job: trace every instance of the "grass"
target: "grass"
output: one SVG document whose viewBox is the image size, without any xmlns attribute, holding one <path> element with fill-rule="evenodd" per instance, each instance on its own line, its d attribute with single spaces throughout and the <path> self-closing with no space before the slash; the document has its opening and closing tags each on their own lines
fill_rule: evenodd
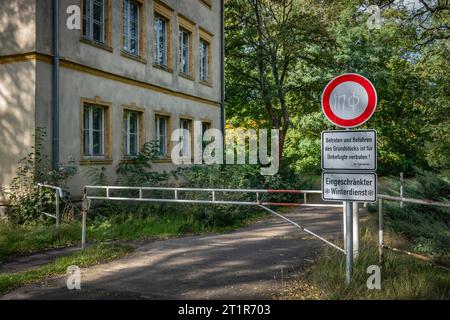
<svg viewBox="0 0 450 320">
<path fill-rule="evenodd" d="M 406 237 L 409 241 L 406 250 L 429 256 L 446 264 L 450 264 L 450 209 L 446 208 L 418 205 L 406 204 L 402 210 L 398 202 L 384 201 L 385 219 L 385 223 L 386 229 Z M 425 174 L 405 181 L 405 197 L 421 199 L 428 199 L 438 201 L 449 201 L 450 197 L 450 177 L 445 174 L 439 175 Z M 386 177 L 380 180 L 380 193 L 398 196 L 399 191 L 399 182 L 397 178 L 390 177 Z M 379 208 L 374 205 L 370 205 L 369 210 L 375 213 Z"/>
<path fill-rule="evenodd" d="M 103 245 L 102 244 L 93 246 L 82 251 L 79 251 L 63 257 L 57 258 L 53 263 L 47 264 L 33 270 L 11 274 L 0 274 L 0 295 L 24 285 L 38 282 L 42 280 L 53 276 L 65 274 L 68 267 L 72 265 L 75 265 L 81 268 L 110 261 L 125 256 L 131 249 L 131 247 L 117 244 Z"/>
<path fill-rule="evenodd" d="M 294 278 L 283 299 L 420 299 L 450 299 L 450 273 L 447 269 L 428 263 L 420 261 L 408 256 L 386 250 L 383 265 L 381 265 L 381 289 L 368 290 L 367 285 L 367 279 L 371 275 L 367 273 L 367 268 L 372 265 L 379 265 L 377 245 L 373 228 L 367 227 L 363 233 L 360 244 L 360 255 L 357 262 L 354 266 L 352 282 L 348 287 L 344 284 L 345 266 L 345 258 L 343 254 L 330 247 L 324 248 L 312 265 L 303 273 Z M 405 242 L 405 238 L 390 233 L 390 241 L 395 242 Z"/>
<path fill-rule="evenodd" d="M 258 212 L 236 216 L 233 220 L 223 223 L 216 224 L 212 221 L 207 219 L 203 221 L 202 217 L 198 217 L 181 213 L 167 213 L 160 214 L 113 214 L 106 217 L 97 216 L 87 222 L 87 240 L 92 243 L 100 243 L 113 240 L 139 240 L 151 238 L 163 238 L 212 232 L 223 232 L 236 229 L 247 225 L 252 221 L 266 215 Z M 19 225 L 0 223 L 0 261 L 6 261 L 18 255 L 28 254 L 56 248 L 79 244 L 81 240 L 81 225 L 78 221 L 70 223 L 63 223 L 57 231 L 54 226 L 34 225 Z"/>
</svg>

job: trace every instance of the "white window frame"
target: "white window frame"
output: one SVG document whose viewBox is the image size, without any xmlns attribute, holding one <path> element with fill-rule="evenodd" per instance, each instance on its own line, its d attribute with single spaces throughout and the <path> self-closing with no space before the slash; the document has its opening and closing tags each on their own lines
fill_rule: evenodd
<svg viewBox="0 0 450 320">
<path fill-rule="evenodd" d="M 190 73 L 190 41 L 191 33 L 188 31 L 180 27 L 179 32 L 179 57 L 180 71 L 182 74 L 189 75 Z M 183 69 L 183 65 L 184 53 L 186 53 L 186 57 L 185 62 L 186 71 L 184 70 Z M 186 41 L 186 45 L 185 46 L 184 41 Z"/>
<path fill-rule="evenodd" d="M 156 118 L 156 139 L 158 142 L 158 148 L 159 156 L 162 157 L 166 157 L 168 153 L 168 139 L 167 135 L 168 131 L 168 127 L 169 117 L 162 115 L 157 115 Z M 164 132 L 160 132 L 160 123 L 163 119 L 165 121 Z M 163 137 L 163 144 L 161 144 L 161 137 Z M 164 152 L 161 152 L 161 145 L 163 150 L 162 151 Z"/>
<path fill-rule="evenodd" d="M 163 17 L 155 13 L 154 20 L 154 38 L 155 64 L 163 66 L 168 66 L 168 41 L 167 30 L 169 21 Z M 161 54 L 160 39 L 162 34 L 163 38 L 163 51 L 162 55 L 163 59 L 162 63 L 158 60 Z M 164 23 L 164 29 L 162 33 L 161 23 Z M 158 28 L 155 27 L 157 21 L 158 23 Z"/>
<path fill-rule="evenodd" d="M 124 114 L 125 128 L 124 127 L 125 134 L 125 138 L 124 136 L 125 142 L 125 156 L 128 157 L 134 157 L 138 155 L 139 154 L 140 144 L 140 113 L 135 111 L 125 110 Z M 131 135 L 136 135 L 136 154 L 131 154 Z M 132 133 L 131 130 L 131 115 L 132 115 L 135 114 L 136 116 L 136 133 Z"/>
<path fill-rule="evenodd" d="M 141 25 L 140 18 L 140 4 L 134 1 L 130 0 L 123 0 L 123 5 L 124 9 L 123 16 L 123 39 L 124 43 L 123 44 L 123 48 L 126 52 L 135 55 L 140 55 L 139 49 L 140 45 L 140 23 Z M 135 6 L 137 10 L 136 21 L 136 35 L 135 39 L 131 36 L 131 10 L 130 10 L 132 6 Z M 132 52 L 131 47 L 131 43 L 133 39 L 136 44 L 135 52 Z"/>
<path fill-rule="evenodd" d="M 86 24 L 87 28 L 84 28 L 83 32 L 83 36 L 93 41 L 104 43 L 105 41 L 105 0 L 83 0 L 83 19 L 86 20 Z M 101 3 L 102 11 L 102 21 L 97 21 L 100 26 L 101 34 L 100 40 L 94 39 L 94 23 L 95 25 L 94 16 L 94 2 Z M 84 14 L 84 11 L 86 11 L 86 14 Z M 83 20 L 83 26 L 84 22 Z"/>
<path fill-rule="evenodd" d="M 181 150 L 180 148 L 181 153 L 181 157 L 185 157 L 187 158 L 191 156 L 191 142 L 190 131 L 192 123 L 192 121 L 191 120 L 182 118 L 181 120 L 180 118 L 180 129 L 183 129 L 181 137 L 180 135 Z M 187 127 L 184 126 L 184 124 L 187 124 Z"/>
<path fill-rule="evenodd" d="M 200 55 L 199 53 L 200 59 L 200 80 L 205 82 L 209 81 L 209 52 L 210 48 L 209 47 L 209 43 L 201 39 L 200 40 Z"/>
<path fill-rule="evenodd" d="M 90 104 L 84 104 L 83 109 L 83 153 L 84 157 L 95 158 L 105 158 L 105 108 L 96 105 Z M 101 149 L 99 154 L 94 154 L 93 139 L 93 135 L 94 131 L 93 126 L 93 112 L 94 108 L 101 110 L 101 130 L 95 130 L 101 132 Z M 84 154 L 86 150 L 85 132 L 88 131 L 88 154 Z M 85 128 L 85 121 L 84 121 L 87 111 L 88 115 L 88 129 Z"/>
</svg>

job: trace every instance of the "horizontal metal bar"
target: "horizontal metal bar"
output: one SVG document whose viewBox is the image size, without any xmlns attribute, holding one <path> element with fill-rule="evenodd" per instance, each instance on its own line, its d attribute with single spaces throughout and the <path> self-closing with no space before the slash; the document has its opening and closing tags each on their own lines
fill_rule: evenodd
<svg viewBox="0 0 450 320">
<path fill-rule="evenodd" d="M 425 205 L 436 206 L 446 207 L 450 207 L 450 202 L 439 202 L 430 200 L 418 199 L 406 198 L 402 197 L 398 197 L 387 195 L 385 195 L 379 194 L 378 197 L 385 200 L 396 201 Z"/>
<path fill-rule="evenodd" d="M 415 253 L 405 250 L 399 249 L 394 247 L 386 246 L 388 245 L 383 245 L 383 248 L 396 252 L 410 256 L 423 261 L 432 263 L 437 266 L 445 269 L 450 272 L 450 268 L 449 268 L 445 265 L 440 264 L 440 263 L 435 261 L 430 257 L 429 257 Z"/>
<path fill-rule="evenodd" d="M 56 215 L 54 215 L 44 212 L 42 212 L 43 214 L 47 216 L 52 218 L 57 219 Z"/>
<path fill-rule="evenodd" d="M 101 200 L 124 201 L 148 202 L 156 202 L 179 203 L 203 204 L 213 204 L 244 205 L 257 205 L 257 202 L 247 202 L 229 201 L 225 201 L 197 200 L 177 199 L 179 200 L 174 199 L 170 199 L 148 198 L 137 198 L 115 197 L 109 197 L 91 196 L 87 196 L 87 199 L 94 200 Z"/>
<path fill-rule="evenodd" d="M 203 204 L 233 205 L 254 205 L 277 206 L 314 207 L 342 207 L 342 205 L 324 204 L 311 204 L 289 203 L 263 202 L 238 201 L 200 200 L 178 199 L 172 199 L 150 198 L 137 198 L 115 197 L 89 196 L 87 196 L 87 199 L 94 200 L 101 200 L 124 201 L 147 202 L 155 202 L 178 203 Z"/>
<path fill-rule="evenodd" d="M 341 208 L 344 206 L 341 204 L 321 204 L 301 203 L 290 203 L 272 202 L 265 202 L 260 204 L 264 205 L 275 206 L 295 207 L 337 207 Z"/>
<path fill-rule="evenodd" d="M 85 186 L 85 190 L 91 189 L 104 190 L 108 189 L 113 190 L 141 190 L 139 189 L 150 191 L 185 191 L 208 192 L 231 192 L 254 193 L 308 193 L 321 194 L 321 190 L 295 190 L 261 189 L 233 189 L 211 188 L 196 188 L 158 187 L 132 187 L 110 186 Z"/>
<path fill-rule="evenodd" d="M 39 183 L 38 182 L 38 187 L 43 187 L 51 189 L 58 191 L 60 197 L 63 197 L 63 192 L 62 188 L 56 186 L 50 185 Z"/>
<path fill-rule="evenodd" d="M 257 205 L 261 208 L 279 217 L 293 225 L 298 228 L 317 238 L 322 241 L 340 251 L 345 254 L 345 250 L 336 245 L 322 237 L 304 227 L 305 226 L 300 225 L 286 217 L 280 214 L 275 211 L 268 208 L 263 205 Z"/>
<path fill-rule="evenodd" d="M 319 190 L 304 190 L 286 189 L 267 189 L 267 192 L 270 193 L 284 193 L 299 194 L 303 194 L 307 193 L 314 194 L 320 194 L 323 192 Z"/>
</svg>

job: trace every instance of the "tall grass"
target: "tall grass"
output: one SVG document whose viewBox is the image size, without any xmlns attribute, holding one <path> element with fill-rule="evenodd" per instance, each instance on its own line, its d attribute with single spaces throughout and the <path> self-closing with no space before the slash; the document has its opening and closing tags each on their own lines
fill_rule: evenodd
<svg viewBox="0 0 450 320">
<path fill-rule="evenodd" d="M 222 232 L 235 229 L 246 225 L 253 220 L 261 217 L 266 214 L 256 212 L 233 216 L 235 219 L 224 224 L 220 218 L 215 218 L 219 213 L 214 214 L 214 206 L 211 210 L 211 216 L 205 218 L 202 214 L 191 213 L 183 211 L 183 207 L 180 207 L 180 212 L 175 212 L 167 208 L 160 213 L 131 213 L 111 214 L 105 216 L 93 214 L 87 224 L 87 240 L 92 243 L 99 243 L 114 240 L 138 240 L 152 238 L 162 238 L 211 232 Z M 54 226 L 36 225 L 23 225 L 0 223 L 0 261 L 11 259 L 14 255 L 27 254 L 55 248 L 79 244 L 81 237 L 81 224 L 75 221 L 61 224 L 60 229 L 56 230 Z"/>
<path fill-rule="evenodd" d="M 328 299 L 450 299 L 450 271 L 415 259 L 411 257 L 392 252 L 386 252 L 383 265 L 381 265 L 381 290 L 367 288 L 367 280 L 371 274 L 367 273 L 367 268 L 372 265 L 379 265 L 377 248 L 373 233 L 366 230 L 362 238 L 359 257 L 354 267 L 351 284 L 347 287 L 344 282 L 345 268 L 345 256 L 341 253 L 332 248 L 327 247 L 320 255 L 311 269 L 307 280 L 316 288 L 322 292 L 321 297 Z"/>
<path fill-rule="evenodd" d="M 448 208 L 409 204 L 404 203 L 404 208 L 400 208 L 399 202 L 384 201 L 385 222 L 387 229 L 395 232 L 406 237 L 411 243 L 408 249 L 418 253 L 428 255 L 444 263 L 450 263 L 450 209 Z M 429 173 L 424 173 L 414 178 L 405 180 L 404 189 L 404 196 L 409 198 L 428 199 L 438 201 L 450 201 L 450 179 L 448 174 L 437 175 Z M 380 193 L 398 196 L 400 184 L 398 178 L 391 177 L 387 177 L 380 180 Z M 373 212 L 377 210 L 377 206 L 371 206 L 369 209 Z"/>
</svg>

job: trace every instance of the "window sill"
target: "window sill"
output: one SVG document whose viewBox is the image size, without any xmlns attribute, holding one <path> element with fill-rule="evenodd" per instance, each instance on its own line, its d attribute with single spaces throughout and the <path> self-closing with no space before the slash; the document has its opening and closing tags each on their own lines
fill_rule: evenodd
<svg viewBox="0 0 450 320">
<path fill-rule="evenodd" d="M 122 56 L 133 60 L 144 64 L 147 64 L 147 60 L 144 58 L 143 58 L 140 56 L 132 54 L 124 50 L 121 50 L 121 54 Z"/>
<path fill-rule="evenodd" d="M 120 161 L 121 164 L 133 164 L 137 163 L 137 160 L 133 158 L 129 157 L 125 157 L 127 158 L 122 158 Z"/>
<path fill-rule="evenodd" d="M 212 3 L 210 1 L 200 0 L 201 3 L 205 6 L 210 9 L 212 9 Z"/>
<path fill-rule="evenodd" d="M 161 159 L 156 159 L 151 162 L 155 163 L 170 163 L 173 161 L 169 158 L 159 158 Z"/>
<path fill-rule="evenodd" d="M 194 81 L 194 79 L 191 75 L 180 72 L 179 75 L 179 76 L 188 80 Z"/>
<path fill-rule="evenodd" d="M 209 81 L 200 80 L 199 83 L 205 86 L 207 86 L 211 88 L 213 88 L 213 86 L 211 82 Z"/>
<path fill-rule="evenodd" d="M 85 37 L 81 37 L 80 40 L 83 43 L 99 48 L 107 51 L 112 53 L 113 52 L 113 48 L 103 43 L 98 42 Z"/>
<path fill-rule="evenodd" d="M 91 158 L 93 159 L 86 158 L 81 160 L 80 161 L 80 165 L 102 165 L 100 164 L 108 165 L 113 163 L 113 160 L 111 159 L 97 159 Z"/>
<path fill-rule="evenodd" d="M 158 64 L 153 64 L 153 67 L 167 72 L 172 73 L 173 73 L 173 69 L 170 68 L 166 66 Z"/>
</svg>

